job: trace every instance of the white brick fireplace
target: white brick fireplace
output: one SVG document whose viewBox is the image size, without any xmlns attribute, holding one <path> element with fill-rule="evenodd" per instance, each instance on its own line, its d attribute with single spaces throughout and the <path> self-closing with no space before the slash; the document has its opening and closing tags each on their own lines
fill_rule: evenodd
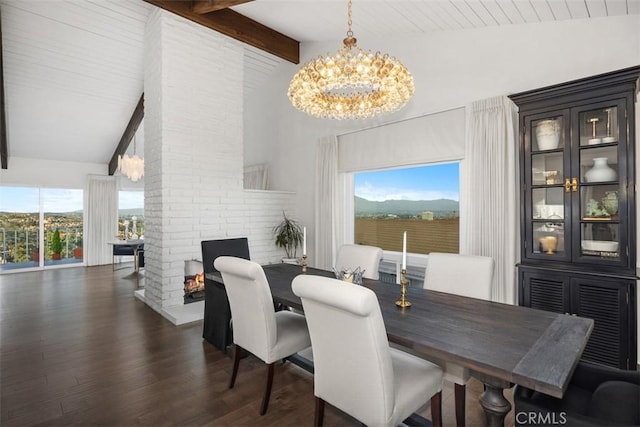
<svg viewBox="0 0 640 427">
<path fill-rule="evenodd" d="M 248 236 L 252 260 L 262 263 L 278 262 L 282 254 L 273 243 L 270 230 L 280 220 L 283 209 L 293 216 L 293 193 L 252 191 L 243 191 L 243 72 L 244 50 L 241 43 L 158 8 L 151 13 L 146 27 L 144 91 L 145 101 L 145 290 L 136 294 L 148 305 L 176 324 L 202 319 L 202 302 L 188 304 L 190 313 L 185 313 L 183 302 L 184 260 L 201 258 L 200 241 L 218 238 Z"/>
</svg>

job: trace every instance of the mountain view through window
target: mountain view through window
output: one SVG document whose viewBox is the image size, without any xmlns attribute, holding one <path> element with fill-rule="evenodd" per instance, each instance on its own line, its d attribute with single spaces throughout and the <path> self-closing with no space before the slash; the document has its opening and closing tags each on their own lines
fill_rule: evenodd
<svg viewBox="0 0 640 427">
<path fill-rule="evenodd" d="M 373 245 L 389 251 L 401 251 L 403 231 L 407 231 L 407 251 L 411 253 L 426 254 L 433 252 L 459 253 L 459 162 L 416 167 L 356 173 L 354 177 L 355 211 L 354 241 L 358 244 Z"/>
</svg>

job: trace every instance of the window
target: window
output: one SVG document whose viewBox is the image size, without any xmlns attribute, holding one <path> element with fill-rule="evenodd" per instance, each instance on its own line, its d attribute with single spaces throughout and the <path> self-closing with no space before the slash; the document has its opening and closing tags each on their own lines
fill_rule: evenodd
<svg viewBox="0 0 640 427">
<path fill-rule="evenodd" d="M 20 269 L 79 264 L 83 262 L 82 244 L 83 240 L 83 191 L 79 189 L 67 189 L 16 187 L 0 187 L 0 272 Z"/>
<path fill-rule="evenodd" d="M 432 252 L 459 253 L 459 162 L 440 164 L 433 164 L 417 167 L 389 169 L 377 171 L 359 172 L 354 174 L 355 215 L 354 228 L 354 242 L 358 244 L 375 245 L 387 251 L 401 252 L 403 231 L 407 231 L 407 253 L 428 254 Z"/>
<path fill-rule="evenodd" d="M 122 190 L 118 192 L 118 237 L 129 239 L 136 236 L 141 237 L 144 235 L 144 191 L 124 191 Z"/>
</svg>

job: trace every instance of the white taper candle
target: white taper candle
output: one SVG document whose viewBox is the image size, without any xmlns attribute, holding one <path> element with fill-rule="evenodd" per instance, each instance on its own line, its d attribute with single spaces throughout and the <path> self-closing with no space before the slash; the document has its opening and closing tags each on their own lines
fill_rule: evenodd
<svg viewBox="0 0 640 427">
<path fill-rule="evenodd" d="M 406 230 L 403 234 L 403 240 L 402 259 L 402 269 L 405 270 L 406 270 L 406 241 L 407 237 Z"/>
<path fill-rule="evenodd" d="M 307 254 L 306 239 L 306 227 L 303 227 L 303 255 L 305 255 Z"/>
</svg>

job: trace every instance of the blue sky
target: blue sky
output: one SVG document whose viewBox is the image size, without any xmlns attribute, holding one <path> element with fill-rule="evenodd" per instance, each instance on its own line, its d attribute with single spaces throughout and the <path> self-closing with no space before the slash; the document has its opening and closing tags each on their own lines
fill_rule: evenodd
<svg viewBox="0 0 640 427">
<path fill-rule="evenodd" d="M 372 201 L 395 200 L 431 200 L 443 198 L 459 201 L 459 162 L 445 164 L 357 173 L 354 178 L 355 186 L 355 195 Z M 0 187 L 0 211 L 11 212 L 37 212 L 39 207 L 38 194 L 38 188 L 18 187 Z M 67 212 L 83 209 L 82 190 L 64 189 L 43 189 L 44 210 L 48 212 Z M 119 209 L 144 208 L 144 193 L 139 191 L 119 191 Z"/>
<path fill-rule="evenodd" d="M 444 198 L 459 201 L 459 162 L 416 167 L 356 173 L 354 179 L 355 195 L 373 201 L 396 200 L 431 200 Z"/>
<path fill-rule="evenodd" d="M 39 211 L 39 189 L 27 187 L 4 187 L 0 186 L 0 211 L 19 213 L 31 213 Z M 83 191 L 76 189 L 56 189 L 42 188 L 42 194 L 45 212 L 67 212 L 81 210 L 83 209 Z M 139 191 L 135 192 L 129 191 L 120 191 L 120 209 L 135 208 L 142 208 L 144 204 L 144 193 Z"/>
</svg>

